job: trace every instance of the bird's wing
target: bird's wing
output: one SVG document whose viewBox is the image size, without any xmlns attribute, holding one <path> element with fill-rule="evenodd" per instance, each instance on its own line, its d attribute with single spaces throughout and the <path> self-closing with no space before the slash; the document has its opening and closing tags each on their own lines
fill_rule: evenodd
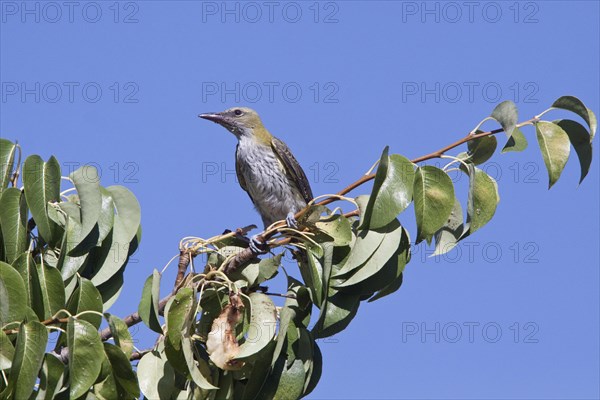
<svg viewBox="0 0 600 400">
<path fill-rule="evenodd" d="M 286 171 L 290 176 L 298 189 L 307 203 L 313 199 L 313 194 L 308 180 L 302 168 L 285 143 L 277 138 L 273 137 L 272 142 L 271 140 L 273 150 L 283 164 Z"/>
<path fill-rule="evenodd" d="M 246 183 L 246 182 L 240 168 L 240 164 L 237 160 L 237 156 L 239 144 L 236 147 L 236 160 L 235 165 L 236 169 L 236 173 L 238 180 L 239 184 L 242 188 L 248 195 L 253 203 L 255 202 L 254 201 L 247 188 Z"/>
</svg>

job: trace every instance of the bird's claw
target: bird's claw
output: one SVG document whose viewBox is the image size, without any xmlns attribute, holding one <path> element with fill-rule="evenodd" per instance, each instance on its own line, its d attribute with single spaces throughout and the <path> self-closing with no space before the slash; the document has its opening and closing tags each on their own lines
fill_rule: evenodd
<svg viewBox="0 0 600 400">
<path fill-rule="evenodd" d="M 286 217 L 286 222 L 288 226 L 289 227 L 295 229 L 299 228 L 293 212 L 289 212 Z"/>
<path fill-rule="evenodd" d="M 254 235 L 250 238 L 249 245 L 249 246 L 253 254 L 257 255 L 264 254 L 267 252 L 267 248 L 266 243 L 262 241 L 259 237 L 259 235 Z"/>
</svg>

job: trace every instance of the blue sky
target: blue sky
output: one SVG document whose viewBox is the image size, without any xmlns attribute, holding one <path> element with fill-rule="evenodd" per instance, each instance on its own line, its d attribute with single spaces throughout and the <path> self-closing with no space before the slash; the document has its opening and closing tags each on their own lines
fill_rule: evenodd
<svg viewBox="0 0 600 400">
<path fill-rule="evenodd" d="M 197 114 L 245 104 L 258 110 L 270 131 L 287 142 L 306 170 L 316 194 L 334 193 L 363 174 L 388 144 L 392 151 L 413 158 L 433 151 L 465 135 L 502 100 L 516 101 L 523 121 L 546 109 L 559 95 L 572 94 L 582 99 L 597 115 L 600 111 L 599 82 L 599 3 L 594 1 L 462 2 L 341 1 L 335 2 L 195 2 L 191 1 L 87 2 L 2 2 L 0 67 L 2 87 L 0 130 L 2 137 L 19 140 L 25 154 L 56 155 L 66 175 L 71 167 L 90 163 L 100 169 L 103 185 L 122 184 L 134 191 L 142 206 L 143 241 L 127 271 L 125 289 L 111 312 L 122 316 L 136 309 L 145 278 L 175 255 L 180 238 L 191 235 L 205 237 L 261 220 L 233 178 L 235 138 L 223 129 L 197 118 Z M 447 256 L 429 259 L 430 249 L 417 246 L 399 292 L 375 303 L 363 304 L 349 329 L 319 344 L 324 356 L 324 373 L 312 399 L 382 398 L 567 399 L 599 398 L 599 164 L 595 159 L 587 180 L 578 188 L 579 166 L 574 153 L 557 185 L 547 191 L 547 176 L 532 128 L 526 130 L 530 146 L 524 153 L 497 155 L 486 168 L 499 182 L 501 201 L 493 221 Z M 155 336 L 140 325 L 134 332 L 140 348 L 151 346 Z M 400 217 L 415 237 L 412 208 Z M 172 283 L 174 265 L 163 279 Z M 558 112 L 547 116 L 550 120 L 568 115 Z M 271 287 L 283 291 L 282 278 Z M 456 186 L 465 190 L 465 177 Z M 296 266 L 287 270 L 299 277 Z"/>
</svg>

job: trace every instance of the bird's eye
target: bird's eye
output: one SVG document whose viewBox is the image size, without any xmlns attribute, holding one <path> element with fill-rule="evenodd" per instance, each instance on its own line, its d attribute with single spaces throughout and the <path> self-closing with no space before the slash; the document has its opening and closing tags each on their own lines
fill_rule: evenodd
<svg viewBox="0 0 600 400">
<path fill-rule="evenodd" d="M 236 109 L 235 111 L 234 109 L 234 114 L 237 116 L 241 116 L 243 114 L 242 110 L 238 109 Z"/>
</svg>

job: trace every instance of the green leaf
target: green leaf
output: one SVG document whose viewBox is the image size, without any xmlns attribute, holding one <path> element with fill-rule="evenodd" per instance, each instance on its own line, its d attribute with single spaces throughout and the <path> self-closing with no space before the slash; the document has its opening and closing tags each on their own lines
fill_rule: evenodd
<svg viewBox="0 0 600 400">
<path fill-rule="evenodd" d="M 8 337 L 4 332 L 4 330 L 0 329 L 0 370 L 5 370 L 11 368 L 12 362 L 14 355 L 14 347 Z"/>
<path fill-rule="evenodd" d="M 296 399 L 300 398 L 304 389 L 305 377 L 306 374 L 302 360 L 297 359 L 288 368 L 284 363 L 277 385 L 277 390 L 273 398 L 274 399 Z"/>
<path fill-rule="evenodd" d="M 275 347 L 275 342 L 271 341 L 265 349 L 263 354 L 252 363 L 252 368 L 249 374 L 248 382 L 246 384 L 241 398 L 244 400 L 258 399 L 261 393 L 260 392 L 268 376 L 270 371 L 272 355 Z"/>
<path fill-rule="evenodd" d="M 67 309 L 73 316 L 85 311 L 95 311 L 102 314 L 102 300 L 100 294 L 95 286 L 88 280 L 80 277 L 78 286 L 69 300 L 67 307 Z M 92 313 L 87 313 L 78 318 L 86 321 L 98 329 L 102 321 L 102 316 Z"/>
<path fill-rule="evenodd" d="M 23 319 L 27 311 L 27 298 L 22 294 L 26 291 L 21 275 L 10 265 L 0 261 L 0 329 L 10 322 L 18 322 Z"/>
<path fill-rule="evenodd" d="M 117 214 L 115 217 L 115 226 L 120 225 L 119 229 L 122 229 L 122 236 L 124 243 L 128 243 L 132 241 L 136 234 L 140 225 L 141 219 L 141 209 L 139 203 L 133 193 L 123 186 L 114 185 L 106 188 L 110 193 L 113 199 Z"/>
<path fill-rule="evenodd" d="M 377 251 L 386 237 L 388 231 L 385 227 L 384 229 L 372 230 L 363 230 L 358 232 L 354 246 L 353 245 L 348 259 L 341 269 L 333 276 L 341 278 L 348 275 L 356 270 L 366 263 Z"/>
<path fill-rule="evenodd" d="M 26 199 L 40 236 L 48 243 L 53 244 L 57 244 L 60 239 L 61 229 L 48 217 L 48 203 L 60 201 L 61 170 L 60 165 L 57 160 L 52 156 L 46 163 L 40 156 L 34 155 L 28 157 L 24 164 L 22 177 L 24 186 Z"/>
<path fill-rule="evenodd" d="M 313 367 L 308 380 L 305 385 L 303 396 L 304 397 L 311 393 L 314 390 L 320 379 L 322 374 L 322 365 L 323 363 L 322 358 L 322 354 L 318 345 L 317 342 L 313 341 L 313 357 L 312 361 Z"/>
<path fill-rule="evenodd" d="M 365 211 L 361 216 L 361 228 L 375 229 L 383 227 L 387 225 L 398 216 L 397 215 L 406 209 L 412 200 L 413 184 L 415 175 L 413 163 L 402 156 L 395 154 L 388 157 L 388 148 L 387 145 L 382 154 L 376 174 L 371 195 Z"/>
<path fill-rule="evenodd" d="M 361 283 L 378 273 L 386 264 L 389 259 L 394 255 L 398 248 L 401 240 L 403 229 L 398 220 L 394 219 L 391 223 L 381 229 L 384 233 L 383 240 L 371 257 L 363 264 L 349 278 L 334 286 L 336 288 L 348 288 Z M 349 262 L 353 256 L 351 251 Z"/>
<path fill-rule="evenodd" d="M 262 293 L 254 292 L 249 294 L 251 309 L 250 325 L 246 335 L 246 340 L 239 348 L 239 352 L 234 360 L 250 360 L 266 348 L 273 338 L 276 330 L 277 319 L 275 306 L 269 296 Z"/>
<path fill-rule="evenodd" d="M 102 199 L 101 208 L 97 223 L 98 227 L 98 240 L 97 245 L 100 246 L 105 239 L 109 234 L 113 228 L 115 216 L 115 208 L 113 199 L 109 191 L 105 187 L 100 187 L 101 199 Z"/>
<path fill-rule="evenodd" d="M 403 272 L 406 265 L 410 260 L 411 254 L 411 247 L 410 238 L 407 230 L 403 228 L 402 233 L 402 237 L 398 249 L 392 258 L 390 258 L 380 273 L 372 278 L 374 280 L 378 278 L 382 280 L 385 283 L 389 282 L 367 301 L 371 302 L 382 298 L 397 291 L 401 287 L 403 280 Z M 371 292 L 370 289 L 367 293 Z"/>
<path fill-rule="evenodd" d="M 596 117 L 592 111 L 585 106 L 583 102 L 576 97 L 572 96 L 562 96 L 553 103 L 552 106 L 554 108 L 558 108 L 570 111 L 580 116 L 586 122 L 590 129 L 590 136 L 589 140 L 592 142 L 596 132 L 597 126 L 597 121 Z"/>
<path fill-rule="evenodd" d="M 78 244 L 83 241 L 97 224 L 102 208 L 102 196 L 100 191 L 99 176 L 95 167 L 85 165 L 71 173 L 70 177 L 74 183 L 78 194 L 80 203 L 81 223 L 80 229 L 78 233 Z"/>
<path fill-rule="evenodd" d="M 425 239 L 429 240 L 437 230 L 443 226 L 451 212 L 454 204 L 454 186 L 449 176 L 441 169 L 431 166 L 418 167 L 416 172 L 414 192 L 414 202 L 417 227 L 417 237 L 416 244 Z"/>
<path fill-rule="evenodd" d="M 27 235 L 27 216 L 28 214 L 25 196 L 22 191 L 16 188 L 8 188 L 3 191 L 0 200 L 0 223 L 4 245 L 5 255 L 7 262 L 12 263 L 22 253 L 27 250 L 27 244 L 28 240 Z"/>
<path fill-rule="evenodd" d="M 140 390 L 136 376 L 132 369 L 129 359 L 121 349 L 122 348 L 109 343 L 103 343 L 104 351 L 110 362 L 112 373 L 118 383 L 131 397 L 136 398 L 140 396 Z"/>
<path fill-rule="evenodd" d="M 85 394 L 96 381 L 100 373 L 102 366 L 101 360 L 105 358 L 103 345 L 96 327 L 84 320 L 70 317 L 67 326 L 67 335 L 69 351 L 69 369 L 70 397 L 75 399 Z"/>
<path fill-rule="evenodd" d="M 102 296 L 103 306 L 103 311 L 105 312 L 109 310 L 116 301 L 120 295 L 123 289 L 124 280 L 123 279 L 123 269 L 118 273 L 116 274 L 110 279 L 108 281 L 97 287 Z"/>
<path fill-rule="evenodd" d="M 536 125 L 536 132 L 539 145 L 549 176 L 549 189 L 553 186 L 559 178 L 567 162 L 570 151 L 570 142 L 567 133 L 559 126 L 550 122 L 544 121 L 539 121 Z"/>
<path fill-rule="evenodd" d="M 312 331 L 316 338 L 323 338 L 332 336 L 340 332 L 346 328 L 357 313 L 361 297 L 360 293 L 351 293 L 335 292 L 332 296 L 328 297 L 327 301 L 323 307 L 317 323 Z"/>
<path fill-rule="evenodd" d="M 511 136 L 508 140 L 501 152 L 501 153 L 512 152 L 520 152 L 526 149 L 528 144 L 527 140 L 521 130 L 517 127 L 515 127 Z"/>
<path fill-rule="evenodd" d="M 144 285 L 142 296 L 138 309 L 138 312 L 143 322 L 151 329 L 156 332 L 161 334 L 163 333 L 159 318 L 158 310 L 159 308 L 160 284 L 161 274 L 155 269 L 152 275 L 148 277 Z"/>
<path fill-rule="evenodd" d="M 581 183 L 588 174 L 592 160 L 592 145 L 590 141 L 590 136 L 587 131 L 586 128 L 577 122 L 572 120 L 560 120 L 553 122 L 566 132 L 567 135 L 578 156 L 580 164 L 581 172 L 579 183 Z"/>
<path fill-rule="evenodd" d="M 165 359 L 161 358 L 158 352 L 153 351 L 145 354 L 138 363 L 137 370 L 140 388 L 145 397 L 149 399 L 166 399 L 171 398 L 171 394 L 175 386 L 175 373 L 171 365 Z"/>
<path fill-rule="evenodd" d="M 41 291 L 41 295 L 43 303 L 43 319 L 47 319 L 51 317 L 64 307 L 66 299 L 65 296 L 65 289 L 61 274 L 56 268 L 50 267 L 44 264 L 37 264 L 37 270 Z"/>
<path fill-rule="evenodd" d="M 322 303 L 323 297 L 322 267 L 319 258 L 311 250 L 301 253 L 297 256 L 299 268 L 303 279 L 306 285 L 311 290 L 313 302 L 319 307 Z"/>
<path fill-rule="evenodd" d="M 182 347 L 187 366 L 192 379 L 196 385 L 203 389 L 210 390 L 219 389 L 211 383 L 211 379 L 209 373 L 210 370 L 207 371 L 208 365 L 205 360 L 201 359 L 195 360 L 194 358 L 193 345 L 190 338 L 187 336 L 182 336 Z M 201 368 L 202 364 L 207 368 Z"/>
<path fill-rule="evenodd" d="M 273 257 L 261 259 L 258 266 L 259 272 L 258 276 L 256 280 L 256 284 L 259 284 L 263 282 L 271 279 L 278 273 L 278 269 L 281 264 L 281 260 L 284 254 L 283 252 Z"/>
<path fill-rule="evenodd" d="M 475 232 L 489 222 L 495 213 L 496 208 L 500 200 L 496 181 L 483 171 L 469 164 L 469 172 L 470 180 L 467 209 L 467 228 L 463 234 L 463 238 Z"/>
<path fill-rule="evenodd" d="M 21 322 L 15 348 L 15 353 L 9 377 L 8 387 L 8 391 L 13 393 L 11 398 L 18 399 L 27 399 L 33 391 L 37 378 L 38 374 L 43 362 L 48 336 L 46 327 L 37 321 L 32 321 L 26 324 Z"/>
<path fill-rule="evenodd" d="M 65 231 L 61 245 L 61 250 L 59 259 L 57 264 L 64 282 L 76 274 L 87 258 L 88 253 L 73 255 L 68 254 L 78 246 L 81 241 L 79 237 L 81 230 L 81 217 L 79 208 L 76 204 L 68 202 L 59 203 L 60 209 L 67 215 Z"/>
<path fill-rule="evenodd" d="M 45 355 L 44 362 L 39 377 L 40 378 L 39 385 L 39 390 L 36 396 L 37 399 L 51 400 L 55 398 L 55 394 L 63 385 L 65 365 L 54 355 L 47 353 Z"/>
<path fill-rule="evenodd" d="M 495 136 L 489 135 L 491 136 L 485 136 L 478 138 L 472 140 L 467 143 L 468 149 L 467 158 L 466 160 L 473 163 L 477 165 L 484 163 L 492 157 L 496 149 L 497 145 L 497 140 Z"/>
<path fill-rule="evenodd" d="M 456 199 L 451 213 L 443 227 L 435 234 L 435 240 L 436 242 L 435 251 L 432 256 L 442 255 L 448 252 L 455 247 L 461 238 L 464 232 L 464 220 L 462 208 L 458 199 Z"/>
<path fill-rule="evenodd" d="M 6 139 L 0 138 L 0 196 L 4 189 L 8 187 L 12 175 L 14 163 L 14 159 L 17 148 L 17 145 Z"/>
<path fill-rule="evenodd" d="M 104 315 L 109 325 L 110 331 L 116 345 L 120 347 L 128 359 L 131 357 L 133 350 L 133 341 L 130 333 L 127 326 L 123 320 L 116 316 L 112 315 L 106 312 Z"/>
<path fill-rule="evenodd" d="M 490 117 L 499 122 L 507 136 L 509 139 L 511 137 L 518 121 L 518 113 L 516 105 L 511 101 L 504 101 L 495 107 Z"/>
<path fill-rule="evenodd" d="M 351 243 L 353 238 L 351 225 L 348 219 L 339 214 L 333 214 L 322 218 L 315 223 L 316 227 L 332 238 L 335 246 L 345 246 Z"/>
<path fill-rule="evenodd" d="M 185 287 L 180 289 L 169 303 L 165 311 L 165 318 L 167 330 L 166 335 L 167 340 L 169 340 L 175 350 L 180 350 L 182 335 L 189 330 L 191 323 L 190 314 L 194 306 L 194 296 L 193 289 Z"/>
<path fill-rule="evenodd" d="M 43 304 L 40 304 L 41 300 L 40 286 L 36 268 L 33 258 L 29 252 L 21 254 L 12 264 L 22 277 L 25 288 L 24 294 L 28 305 L 34 310 L 39 318 L 40 314 L 38 309 L 41 307 L 43 312 Z M 32 300 L 35 300 L 36 304 L 32 304 Z M 44 319 L 42 315 L 41 319 Z"/>
</svg>

